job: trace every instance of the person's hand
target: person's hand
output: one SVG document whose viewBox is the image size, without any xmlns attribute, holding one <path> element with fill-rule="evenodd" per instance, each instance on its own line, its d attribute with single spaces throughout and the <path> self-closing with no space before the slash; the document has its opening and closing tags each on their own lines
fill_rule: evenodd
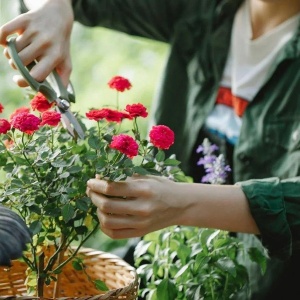
<svg viewBox="0 0 300 300">
<path fill-rule="evenodd" d="M 251 214 L 247 200 L 240 186 L 202 184 L 196 183 L 184 183 L 174 182 L 164 177 L 154 176 L 134 176 L 126 179 L 126 181 L 114 182 L 97 179 L 90 179 L 87 183 L 87 194 L 97 207 L 97 212 L 101 228 L 103 232 L 112 238 L 117 239 L 139 237 L 151 232 L 173 225 L 194 226 L 208 228 L 212 228 L 237 232 L 254 233 L 259 235 L 259 230 Z"/>
<path fill-rule="evenodd" d="M 180 194 L 176 187 L 178 184 L 166 178 L 154 176 L 132 176 L 125 181 L 117 182 L 109 182 L 105 180 L 95 179 L 90 179 L 87 184 L 87 193 L 98 209 L 97 211 L 102 231 L 109 236 L 113 238 L 118 239 L 142 236 L 148 233 L 162 228 L 180 223 L 180 217 L 183 211 L 184 202 L 175 199 L 181 199 Z"/>
<path fill-rule="evenodd" d="M 0 266 L 6 266 L 11 267 L 11 259 L 16 259 L 21 257 L 24 250 L 26 250 L 26 245 L 32 241 L 32 234 L 22 218 L 13 211 L 1 205 L 0 206 Z"/>
<path fill-rule="evenodd" d="M 37 81 L 42 82 L 55 68 L 61 77 L 64 84 L 68 84 L 72 68 L 70 53 L 70 39 L 74 18 L 71 4 L 71 0 L 47 0 L 43 5 L 26 13 L 22 14 L 0 27 L 0 44 L 5 47 L 8 37 L 13 34 L 18 34 L 16 41 L 16 48 L 23 63 L 27 65 L 36 59 L 37 63 L 32 69 L 30 73 Z M 27 82 L 19 75 L 13 78 L 19 86 L 23 87 L 28 86 Z M 9 59 L 7 48 L 3 52 Z M 12 62 L 9 63 L 13 66 Z"/>
</svg>

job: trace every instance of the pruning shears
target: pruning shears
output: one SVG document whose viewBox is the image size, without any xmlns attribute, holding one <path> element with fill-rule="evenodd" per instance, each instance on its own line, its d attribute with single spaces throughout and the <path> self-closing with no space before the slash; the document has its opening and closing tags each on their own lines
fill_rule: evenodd
<svg viewBox="0 0 300 300">
<path fill-rule="evenodd" d="M 75 102 L 75 97 L 73 88 L 71 83 L 67 89 L 63 84 L 57 72 L 54 69 L 44 82 L 38 82 L 31 76 L 29 72 L 36 63 L 34 61 L 25 67 L 20 58 L 16 49 L 15 42 L 16 37 L 12 37 L 7 41 L 8 51 L 10 56 L 15 66 L 19 71 L 23 77 L 34 91 L 43 93 L 42 94 L 46 97 L 49 102 L 56 102 L 56 109 L 61 113 L 62 121 L 64 126 L 73 137 L 78 137 L 84 139 L 85 134 L 79 122 L 70 109 L 70 102 Z"/>
</svg>

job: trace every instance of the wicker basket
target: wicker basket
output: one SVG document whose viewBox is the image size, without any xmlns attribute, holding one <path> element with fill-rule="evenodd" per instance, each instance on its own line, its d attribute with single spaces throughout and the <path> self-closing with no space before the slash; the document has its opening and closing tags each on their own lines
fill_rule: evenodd
<svg viewBox="0 0 300 300">
<path fill-rule="evenodd" d="M 112 254 L 87 248 L 82 248 L 79 253 L 83 256 L 87 274 L 94 280 L 99 279 L 105 282 L 109 289 L 107 292 L 102 292 L 96 289 L 93 283 L 89 282 L 83 271 L 78 271 L 74 270 L 71 264 L 67 264 L 63 269 L 61 276 L 61 285 L 59 299 L 98 300 L 134 300 L 138 298 L 138 290 L 139 280 L 135 269 L 127 263 L 117 256 Z M 27 265 L 18 261 L 14 261 L 12 267 L 9 269 L 0 268 L 0 299 L 16 299 L 20 300 L 27 299 L 39 299 L 39 297 L 29 296 L 26 295 L 26 288 L 24 284 L 25 276 Z M 43 299 L 52 299 L 53 288 L 53 284 L 45 288 Z"/>
</svg>

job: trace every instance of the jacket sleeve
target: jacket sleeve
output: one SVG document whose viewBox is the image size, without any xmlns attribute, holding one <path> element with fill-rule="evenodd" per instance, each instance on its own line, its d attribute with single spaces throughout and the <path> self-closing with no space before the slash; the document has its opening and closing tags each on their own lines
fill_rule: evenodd
<svg viewBox="0 0 300 300">
<path fill-rule="evenodd" d="M 278 178 L 271 178 L 259 180 L 252 180 L 236 183 L 240 185 L 248 200 L 251 212 L 260 230 L 262 243 L 268 251 L 270 256 L 276 257 L 283 260 L 288 259 L 291 255 L 293 251 L 300 249 L 300 177 L 297 177 L 289 179 L 281 180 Z"/>
<path fill-rule="evenodd" d="M 132 35 L 140 36 L 166 42 L 170 42 L 177 22 L 189 15 L 193 12 L 198 4 L 199 0 L 167 0 L 163 1 L 159 0 L 72 0 L 75 20 L 86 26 L 99 26 L 120 31 Z"/>
</svg>

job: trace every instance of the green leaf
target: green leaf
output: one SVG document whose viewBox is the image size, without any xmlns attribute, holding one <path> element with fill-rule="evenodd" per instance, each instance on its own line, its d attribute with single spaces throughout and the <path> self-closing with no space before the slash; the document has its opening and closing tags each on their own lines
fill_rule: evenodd
<svg viewBox="0 0 300 300">
<path fill-rule="evenodd" d="M 166 300 L 169 299 L 176 299 L 177 293 L 177 289 L 174 283 L 174 282 L 167 278 L 161 281 L 157 287 L 157 298 Z"/>
<path fill-rule="evenodd" d="M 133 163 L 131 159 L 125 159 L 123 163 L 123 167 L 126 168 L 132 167 L 133 165 Z"/>
<path fill-rule="evenodd" d="M 44 152 L 40 154 L 40 159 L 43 160 L 47 160 L 48 162 L 49 156 L 49 152 L 47 151 Z"/>
<path fill-rule="evenodd" d="M 194 271 L 197 272 L 201 270 L 201 268 L 203 268 L 211 261 L 211 257 L 210 257 L 206 255 L 202 252 L 200 253 L 196 256 L 196 257 L 194 265 Z"/>
<path fill-rule="evenodd" d="M 165 153 L 161 150 L 159 150 L 157 154 L 155 156 L 156 161 L 159 162 L 163 162 L 165 159 Z"/>
<path fill-rule="evenodd" d="M 151 242 L 147 242 L 141 241 L 136 245 L 135 249 L 134 254 L 136 257 L 139 257 L 147 253 L 148 249 L 151 244 Z"/>
<path fill-rule="evenodd" d="M 165 160 L 164 163 L 165 166 L 176 166 L 180 165 L 181 162 L 175 159 L 171 159 L 169 158 Z"/>
<path fill-rule="evenodd" d="M 95 280 L 94 283 L 97 289 L 103 291 L 108 291 L 109 289 L 105 283 L 105 282 L 102 281 L 98 279 L 99 280 Z"/>
<path fill-rule="evenodd" d="M 16 156 L 18 157 L 15 157 L 16 164 L 20 166 L 24 165 L 28 165 L 28 162 L 24 159 L 20 157 Z"/>
<path fill-rule="evenodd" d="M 263 252 L 263 250 L 253 247 L 251 247 L 248 251 L 249 256 L 251 260 L 259 264 L 260 268 L 261 268 L 262 274 L 264 274 L 266 270 L 267 264 L 267 254 Z"/>
<path fill-rule="evenodd" d="M 62 216 L 64 220 L 66 223 L 70 221 L 73 217 L 75 213 L 75 211 L 72 205 L 70 204 L 66 204 L 62 209 Z"/>
<path fill-rule="evenodd" d="M 174 174 L 174 176 L 173 176 L 176 182 L 193 182 L 192 178 L 181 174 Z"/>
<path fill-rule="evenodd" d="M 72 260 L 72 265 L 75 270 L 78 271 L 83 270 L 83 267 L 81 263 L 75 260 L 73 262 Z"/>
<path fill-rule="evenodd" d="M 20 188 L 12 188 L 14 189 L 9 189 L 6 191 L 6 195 L 11 195 L 18 194 L 20 190 Z"/>
<path fill-rule="evenodd" d="M 65 172 L 60 175 L 59 176 L 60 179 L 68 178 L 70 175 L 70 173 L 69 172 Z"/>
<path fill-rule="evenodd" d="M 55 236 L 48 234 L 47 233 L 47 238 L 49 241 L 53 241 L 57 238 Z"/>
<path fill-rule="evenodd" d="M 188 262 L 191 252 L 191 248 L 190 247 L 185 245 L 181 242 L 178 246 L 177 254 L 180 259 L 182 262 L 182 264 L 184 264 Z"/>
<path fill-rule="evenodd" d="M 42 225 L 42 224 L 39 220 L 35 220 L 37 221 L 32 222 L 29 227 L 29 228 L 33 235 L 37 234 L 41 231 Z"/>
<path fill-rule="evenodd" d="M 148 174 L 148 171 L 142 167 L 138 166 L 137 166 L 133 167 L 133 169 L 134 173 L 141 174 L 139 175 L 144 175 Z"/>
<path fill-rule="evenodd" d="M 98 137 L 92 136 L 93 137 L 89 137 L 88 142 L 88 143 L 91 148 L 96 150 L 100 150 L 102 146 L 102 144 Z"/>
<path fill-rule="evenodd" d="M 82 167 L 78 166 L 71 166 L 68 170 L 68 171 L 70 174 L 77 173 L 81 171 L 82 171 Z"/>
<path fill-rule="evenodd" d="M 181 275 L 189 269 L 189 265 L 187 264 L 188 265 L 184 265 L 178 272 L 174 277 L 175 279 L 181 276 L 183 276 Z"/>
<path fill-rule="evenodd" d="M 226 273 L 230 273 L 233 277 L 237 277 L 235 276 L 237 275 L 235 265 L 233 261 L 225 257 L 221 257 L 221 258 L 217 260 L 217 263 L 218 267 Z"/>
<path fill-rule="evenodd" d="M 1 154 L 0 159 L 0 166 L 5 166 L 7 163 L 7 158 L 2 156 Z"/>
<path fill-rule="evenodd" d="M 81 198 L 77 200 L 76 199 L 76 204 L 75 204 L 78 209 L 82 211 L 87 212 L 89 210 L 89 206 L 91 203 L 90 199 L 87 197 L 83 197 L 85 198 Z"/>
<path fill-rule="evenodd" d="M 65 167 L 68 165 L 66 161 L 62 160 L 55 160 L 57 161 L 53 161 L 52 160 L 51 165 L 56 168 Z"/>
<path fill-rule="evenodd" d="M 75 230 L 77 235 L 84 235 L 88 232 L 88 228 L 85 226 L 79 226 L 74 228 Z"/>
</svg>

